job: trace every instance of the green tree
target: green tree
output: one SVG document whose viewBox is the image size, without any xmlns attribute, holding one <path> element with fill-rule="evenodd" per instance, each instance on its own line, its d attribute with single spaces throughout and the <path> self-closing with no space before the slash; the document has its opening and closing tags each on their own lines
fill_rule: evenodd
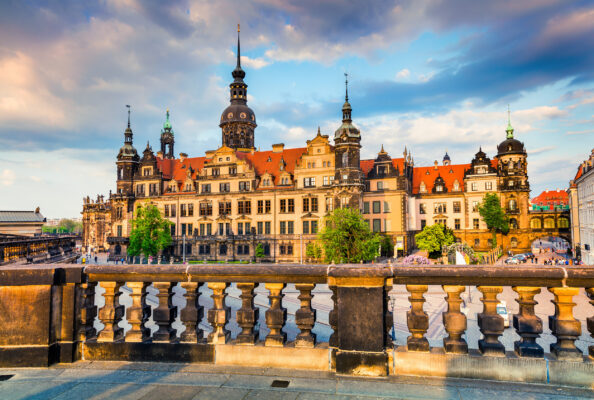
<svg viewBox="0 0 594 400">
<path fill-rule="evenodd" d="M 82 224 L 81 222 L 77 222 L 71 219 L 69 219 L 63 218 L 65 219 L 61 219 L 58 225 L 57 231 L 59 232 L 70 233 L 81 233 L 82 231 Z"/>
<path fill-rule="evenodd" d="M 441 254 L 441 250 L 443 246 L 447 246 L 455 242 L 455 238 L 451 229 L 441 224 L 426 225 L 421 232 L 415 235 L 416 246 L 420 249 L 428 252 L 430 258 L 438 258 Z"/>
<path fill-rule="evenodd" d="M 322 245 L 326 262 L 345 263 L 358 263 L 362 261 L 369 261 L 373 259 L 377 256 L 380 240 L 378 235 L 370 231 L 369 226 L 358 211 L 348 208 L 340 208 L 335 210 L 325 218 L 325 226 L 318 235 L 321 245 Z"/>
<path fill-rule="evenodd" d="M 496 235 L 498 231 L 506 235 L 509 230 L 509 219 L 501 206 L 500 200 L 497 194 L 493 193 L 489 193 L 484 196 L 483 200 L 479 206 L 479 213 L 488 227 L 492 234 L 492 246 L 494 249 L 497 245 L 497 240 Z"/>
<path fill-rule="evenodd" d="M 322 254 L 322 250 L 320 246 L 317 243 L 313 242 L 308 242 L 306 246 L 306 257 L 311 260 L 318 260 L 321 258 Z"/>
<path fill-rule="evenodd" d="M 142 254 L 147 257 L 157 255 L 159 251 L 170 245 L 172 241 L 170 229 L 172 223 L 162 217 L 157 207 L 153 205 L 148 205 L 145 207 L 139 207 L 136 212 L 135 218 L 131 220 L 132 228 L 130 235 L 130 242 L 127 251 L 129 255 L 134 256 Z"/>
<path fill-rule="evenodd" d="M 264 257 L 264 248 L 262 244 L 263 243 L 258 243 L 255 249 L 255 256 L 257 259 L 260 258 Z"/>
<path fill-rule="evenodd" d="M 380 236 L 381 254 L 379 255 L 386 257 L 392 257 L 394 254 L 394 245 L 393 241 L 391 237 L 387 235 L 382 235 Z"/>
</svg>

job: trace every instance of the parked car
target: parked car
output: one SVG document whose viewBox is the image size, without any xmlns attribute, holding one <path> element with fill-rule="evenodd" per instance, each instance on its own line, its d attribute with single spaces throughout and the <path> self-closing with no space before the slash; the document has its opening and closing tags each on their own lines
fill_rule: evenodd
<svg viewBox="0 0 594 400">
<path fill-rule="evenodd" d="M 502 301 L 497 305 L 496 310 L 497 314 L 503 317 L 504 323 L 504 327 L 507 328 L 510 326 L 509 320 L 509 316 L 505 301 Z"/>
<path fill-rule="evenodd" d="M 505 261 L 506 264 L 519 264 L 520 261 L 514 256 L 512 257 L 508 257 Z"/>
</svg>

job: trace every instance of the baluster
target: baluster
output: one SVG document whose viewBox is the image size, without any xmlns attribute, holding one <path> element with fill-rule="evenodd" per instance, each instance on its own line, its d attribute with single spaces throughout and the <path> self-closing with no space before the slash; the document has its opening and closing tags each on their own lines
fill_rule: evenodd
<svg viewBox="0 0 594 400">
<path fill-rule="evenodd" d="M 186 300 L 186 305 L 180 312 L 180 318 L 185 328 L 184 332 L 180 336 L 180 342 L 195 343 L 202 338 L 202 331 L 198 329 L 198 325 L 203 316 L 203 306 L 199 305 L 199 290 L 203 283 L 193 282 L 181 282 L 181 287 L 186 290 L 184 297 Z"/>
<path fill-rule="evenodd" d="M 300 301 L 300 309 L 297 310 L 295 314 L 295 321 L 300 330 L 299 334 L 295 340 L 295 347 L 315 347 L 316 335 L 311 332 L 315 324 L 316 312 L 311 306 L 312 297 L 311 292 L 315 286 L 314 284 L 295 284 L 296 289 L 300 291 L 298 298 Z"/>
<path fill-rule="evenodd" d="M 156 325 L 158 325 L 158 330 L 153 333 L 153 342 L 168 342 L 173 341 L 176 337 L 176 330 L 171 327 L 177 315 L 177 308 L 172 305 L 173 289 L 176 283 L 166 282 L 154 282 L 153 285 L 158 291 L 157 295 L 158 301 L 158 306 L 153 311 L 153 319 Z"/>
<path fill-rule="evenodd" d="M 254 331 L 254 327 L 259 317 L 259 309 L 254 306 L 254 292 L 255 283 L 238 283 L 237 286 L 241 291 L 242 306 L 236 313 L 237 324 L 242 328 L 242 332 L 236 337 L 236 344 L 252 345 L 256 342 L 256 332 Z"/>
<path fill-rule="evenodd" d="M 386 279 L 386 284 L 384 288 L 384 304 L 383 306 L 385 311 L 384 320 L 386 332 L 385 335 L 385 347 L 388 349 L 392 349 L 394 345 L 392 335 L 391 337 L 391 332 L 393 328 L 393 318 L 394 310 L 389 310 L 389 305 L 391 301 L 390 294 L 389 294 L 393 287 L 393 278 Z M 395 302 L 392 303 L 394 306 Z"/>
<path fill-rule="evenodd" d="M 424 294 L 428 289 L 428 285 L 405 285 L 411 296 L 408 298 L 411 304 L 411 308 L 407 313 L 407 326 L 412 335 L 407 338 L 407 349 L 410 351 L 429 351 L 429 345 L 428 341 L 424 336 L 429 328 L 429 319 L 427 314 L 423 310 L 423 305 L 425 301 Z"/>
<path fill-rule="evenodd" d="M 230 333 L 225 327 L 226 324 L 229 318 L 229 309 L 225 304 L 224 299 L 225 295 L 225 291 L 229 284 L 222 282 L 212 282 L 207 285 L 213 292 L 212 296 L 213 302 L 213 308 L 209 310 L 207 314 L 209 322 L 213 328 L 213 330 L 209 335 L 207 339 L 209 344 L 225 344 L 229 337 Z"/>
<path fill-rule="evenodd" d="M 94 321 L 97 314 L 97 308 L 95 305 L 95 289 L 97 285 L 96 282 L 80 283 L 79 298 L 78 300 L 80 305 L 79 311 L 78 330 L 78 336 L 77 334 L 78 341 L 83 342 L 95 338 L 97 333 L 94 327 Z"/>
<path fill-rule="evenodd" d="M 477 315 L 480 330 L 484 337 L 478 341 L 479 349 L 483 355 L 492 356 L 505 356 L 505 346 L 497 339 L 503 334 L 505 326 L 503 317 L 497 313 L 497 306 L 500 302 L 497 298 L 498 294 L 503 292 L 503 288 L 499 286 L 478 286 L 477 288 L 482 294 L 483 311 Z"/>
<path fill-rule="evenodd" d="M 329 339 L 329 347 L 335 349 L 339 347 L 337 329 L 338 322 L 337 315 L 337 306 L 336 302 L 337 296 L 337 286 L 328 286 L 331 291 L 331 303 L 333 308 L 329 313 L 329 324 L 333 332 Z"/>
<path fill-rule="evenodd" d="M 463 302 L 459 295 L 465 290 L 465 286 L 453 285 L 443 285 L 442 287 L 446 294 L 445 300 L 447 301 L 448 307 L 447 311 L 442 314 L 442 317 L 445 329 L 449 336 L 443 339 L 444 347 L 446 353 L 451 353 L 464 354 L 468 352 L 468 346 L 466 342 L 462 337 L 467 327 L 467 320 L 465 315 L 460 312 L 460 304 Z"/>
<path fill-rule="evenodd" d="M 118 326 L 124 315 L 124 306 L 119 304 L 120 290 L 121 286 L 123 286 L 124 282 L 117 282 L 111 281 L 109 282 L 99 282 L 100 286 L 105 289 L 104 297 L 105 299 L 105 305 L 99 312 L 99 320 L 105 325 L 103 330 L 98 334 L 97 341 L 100 342 L 111 342 L 120 341 L 123 337 L 123 329 Z"/>
<path fill-rule="evenodd" d="M 151 311 L 150 307 L 146 303 L 146 288 L 151 284 L 146 282 L 128 282 L 127 285 L 132 291 L 130 295 L 133 304 L 127 309 L 127 317 L 128 321 L 132 327 L 126 334 L 125 339 L 126 342 L 142 342 L 150 338 L 150 330 L 145 325 L 149 318 Z"/>
<path fill-rule="evenodd" d="M 286 285 L 283 283 L 266 283 L 265 287 L 269 292 L 270 307 L 265 314 L 267 325 L 270 331 L 265 340 L 265 346 L 283 346 L 286 340 L 286 334 L 282 332 L 282 328 L 286 320 L 286 309 L 282 308 L 282 290 Z"/>
<path fill-rule="evenodd" d="M 575 342 L 581 334 L 581 325 L 580 321 L 576 320 L 573 315 L 573 308 L 576 304 L 572 300 L 574 296 L 579 294 L 579 288 L 563 287 L 548 289 L 555 295 L 552 301 L 555 306 L 555 316 L 549 316 L 549 326 L 553 335 L 557 338 L 557 342 L 550 345 L 550 352 L 556 355 L 557 359 L 566 360 L 582 360 L 583 356 L 582 352 L 575 346 Z"/>
<path fill-rule="evenodd" d="M 594 338 L 594 315 L 591 317 L 587 318 L 587 324 L 588 332 L 589 330 L 591 336 Z M 591 287 L 586 289 L 587 294 L 590 299 L 590 303 L 593 307 L 594 305 L 594 287 Z M 594 359 L 594 345 L 590 346 L 589 347 L 589 354 L 590 358 Z"/>
<path fill-rule="evenodd" d="M 517 333 L 522 339 L 513 343 L 515 351 L 519 356 L 526 357 L 544 357 L 544 351 L 542 347 L 535 342 L 543 331 L 543 326 L 542 321 L 539 317 L 535 315 L 535 305 L 538 304 L 534 299 L 535 295 L 539 294 L 541 289 L 537 287 L 523 287 L 517 286 L 512 288 L 520 296 L 516 300 L 519 305 L 519 313 L 513 316 L 513 325 Z"/>
</svg>

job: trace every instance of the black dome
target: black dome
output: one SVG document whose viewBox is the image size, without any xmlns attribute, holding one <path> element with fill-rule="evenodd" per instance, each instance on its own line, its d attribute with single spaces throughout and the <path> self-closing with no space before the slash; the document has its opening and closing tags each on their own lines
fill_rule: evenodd
<svg viewBox="0 0 594 400">
<path fill-rule="evenodd" d="M 256 122 L 255 115 L 251 108 L 244 104 L 232 104 L 226 108 L 221 115 L 220 124 L 221 128 L 225 124 L 231 122 L 245 122 L 250 123 L 256 126 Z"/>
<path fill-rule="evenodd" d="M 498 145 L 498 155 L 513 154 L 526 154 L 525 148 L 523 143 L 516 139 L 510 138 L 512 139 L 507 139 Z"/>
</svg>

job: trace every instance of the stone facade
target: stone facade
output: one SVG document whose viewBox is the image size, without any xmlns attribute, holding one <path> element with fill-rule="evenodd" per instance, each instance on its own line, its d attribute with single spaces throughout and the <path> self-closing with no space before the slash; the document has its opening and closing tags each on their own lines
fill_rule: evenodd
<svg viewBox="0 0 594 400">
<path fill-rule="evenodd" d="M 586 264 L 590 265 L 594 264 L 594 148 L 588 159 L 581 163 L 574 179 L 570 182 L 569 195 L 569 199 L 571 206 L 571 228 L 573 243 L 576 252 Z"/>
</svg>

